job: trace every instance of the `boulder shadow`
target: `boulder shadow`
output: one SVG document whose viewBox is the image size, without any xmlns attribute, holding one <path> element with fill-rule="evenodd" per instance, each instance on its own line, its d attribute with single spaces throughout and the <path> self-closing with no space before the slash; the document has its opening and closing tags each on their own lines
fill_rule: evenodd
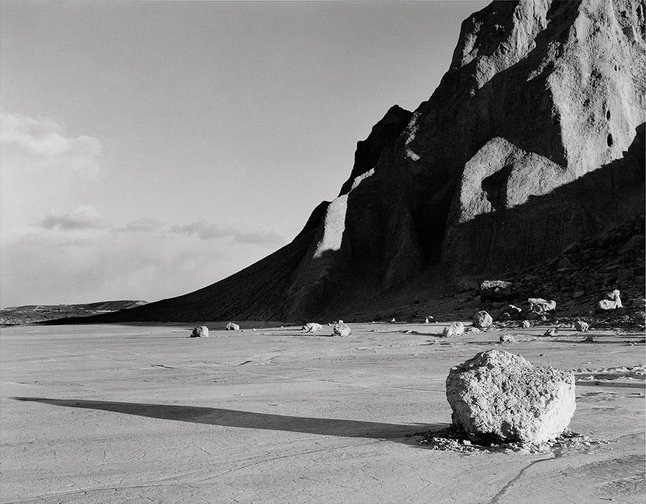
<svg viewBox="0 0 646 504">
<path fill-rule="evenodd" d="M 71 399 L 62 399 L 35 397 L 13 397 L 15 400 L 84 409 L 100 410 L 123 414 L 160 419 L 237 428 L 280 431 L 343 437 L 365 438 L 379 440 L 388 440 L 409 445 L 416 445 L 411 437 L 422 432 L 439 430 L 449 427 L 448 423 L 425 424 L 421 423 L 405 424 L 394 424 L 365 421 L 328 418 L 302 417 L 217 408 L 176 405 Z"/>
</svg>

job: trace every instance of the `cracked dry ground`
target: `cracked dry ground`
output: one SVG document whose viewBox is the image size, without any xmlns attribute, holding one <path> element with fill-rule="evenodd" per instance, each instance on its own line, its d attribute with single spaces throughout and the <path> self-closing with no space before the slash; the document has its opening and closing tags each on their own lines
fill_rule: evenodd
<svg viewBox="0 0 646 504">
<path fill-rule="evenodd" d="M 329 326 L 313 336 L 294 328 L 275 328 L 233 333 L 216 330 L 224 324 L 210 324 L 211 338 L 189 340 L 190 326 L 101 326 L 23 327 L 2 329 L 0 347 L 2 359 L 0 421 L 2 467 L 0 489 L 1 502 L 89 503 L 124 502 L 193 503 L 335 503 L 443 503 L 549 503 L 642 502 L 646 496 L 644 456 L 644 347 L 642 334 L 595 332 L 594 343 L 584 343 L 582 335 L 564 332 L 557 338 L 541 338 L 544 328 L 476 333 L 448 340 L 435 337 L 444 325 L 382 324 L 351 324 L 353 335 L 347 338 L 329 337 Z M 577 371 L 577 410 L 569 428 L 600 442 L 545 453 L 436 451 L 419 444 L 420 438 L 410 434 L 447 427 L 451 413 L 444 394 L 444 382 L 450 367 L 485 349 L 497 347 L 521 354 L 533 363 Z M 505 332 L 513 333 L 519 343 L 501 346 L 496 341 Z"/>
</svg>

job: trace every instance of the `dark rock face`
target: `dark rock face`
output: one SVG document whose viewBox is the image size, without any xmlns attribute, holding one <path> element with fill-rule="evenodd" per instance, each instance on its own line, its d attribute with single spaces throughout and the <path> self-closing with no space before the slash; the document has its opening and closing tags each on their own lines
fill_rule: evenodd
<svg viewBox="0 0 646 504">
<path fill-rule="evenodd" d="M 393 106 L 365 140 L 358 143 L 353 170 L 336 200 L 320 203 L 294 242 L 241 272 L 199 291 L 107 317 L 100 320 L 179 320 L 266 319 L 299 320 L 310 317 L 343 316 L 422 293 L 426 298 L 460 282 L 488 278 L 512 278 L 505 273 L 528 269 L 560 255 L 571 243 L 587 239 L 644 211 L 644 122 L 646 118 L 646 50 L 644 4 L 633 0 L 593 1 L 520 0 L 495 2 L 464 21 L 451 64 L 435 93 L 412 113 Z M 630 279 L 636 273 L 625 270 L 620 277 Z"/>
<path fill-rule="evenodd" d="M 371 132 L 367 139 L 363 141 L 359 141 L 356 148 L 354 165 L 350 177 L 343 185 L 340 192 L 340 196 L 346 194 L 351 190 L 354 180 L 374 167 L 377 163 L 384 149 L 396 139 L 407 125 L 413 113 L 395 105 L 388 110 L 388 111 L 384 117 L 373 127 Z"/>
</svg>

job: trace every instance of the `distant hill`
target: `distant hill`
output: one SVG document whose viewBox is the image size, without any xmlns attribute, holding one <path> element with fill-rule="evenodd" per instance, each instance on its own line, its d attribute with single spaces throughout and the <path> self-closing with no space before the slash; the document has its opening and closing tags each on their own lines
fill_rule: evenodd
<svg viewBox="0 0 646 504">
<path fill-rule="evenodd" d="M 4 326 L 17 325 L 23 325 L 63 318 L 74 317 L 85 317 L 107 313 L 142 306 L 148 303 L 146 301 L 138 300 L 117 300 L 115 301 L 106 301 L 84 304 L 35 305 L 29 305 L 10 307 L 0 310 L 0 325 Z"/>
</svg>

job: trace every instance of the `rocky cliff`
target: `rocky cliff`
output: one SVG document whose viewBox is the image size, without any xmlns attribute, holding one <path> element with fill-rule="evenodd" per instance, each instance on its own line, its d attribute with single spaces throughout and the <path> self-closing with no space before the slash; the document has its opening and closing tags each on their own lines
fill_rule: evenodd
<svg viewBox="0 0 646 504">
<path fill-rule="evenodd" d="M 230 278 L 184 296 L 107 316 L 102 320 L 217 320 L 230 318 L 295 320 L 311 316 L 338 316 L 362 310 L 374 303 L 385 304 L 421 296 L 432 297 L 455 284 L 489 275 L 500 275 L 552 259 L 570 245 L 641 213 L 644 206 L 644 122 L 646 118 L 646 39 L 645 0 L 588 0 L 578 1 L 524 0 L 495 2 L 464 21 L 451 64 L 435 92 L 412 113 L 393 106 L 364 142 L 358 142 L 353 171 L 334 201 L 320 203 L 294 242 Z"/>
</svg>

